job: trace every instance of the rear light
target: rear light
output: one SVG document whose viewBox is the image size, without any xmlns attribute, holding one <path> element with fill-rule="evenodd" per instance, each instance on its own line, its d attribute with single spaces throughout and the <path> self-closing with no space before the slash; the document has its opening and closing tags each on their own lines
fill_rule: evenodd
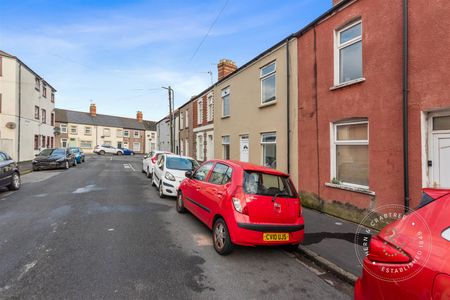
<svg viewBox="0 0 450 300">
<path fill-rule="evenodd" d="M 152 163 L 155 164 L 156 162 L 156 156 L 153 156 L 151 159 Z"/>
<path fill-rule="evenodd" d="M 244 194 L 242 186 L 237 186 L 233 194 L 232 195 L 232 202 L 234 207 L 236 211 L 243 214 L 248 215 L 248 209 L 246 205 L 245 194 Z"/>
<path fill-rule="evenodd" d="M 302 217 L 302 206 L 300 196 L 299 199 L 299 217 Z"/>
<path fill-rule="evenodd" d="M 367 257 L 370 261 L 374 262 L 385 263 L 408 263 L 411 261 L 411 257 L 405 252 L 400 248 L 388 242 L 377 236 L 371 238 L 369 249 L 369 253 Z"/>
<path fill-rule="evenodd" d="M 435 277 L 432 291 L 433 299 L 449 299 L 450 293 L 450 276 L 444 274 L 440 274 Z"/>
</svg>

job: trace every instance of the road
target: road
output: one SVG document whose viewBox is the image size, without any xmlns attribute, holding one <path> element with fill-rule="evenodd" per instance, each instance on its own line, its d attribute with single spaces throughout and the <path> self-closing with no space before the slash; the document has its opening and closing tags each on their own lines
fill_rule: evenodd
<svg viewBox="0 0 450 300">
<path fill-rule="evenodd" d="M 69 170 L 44 171 L 36 172 L 23 176 L 23 187 L 17 192 L 0 192 L 0 299 L 221 299 L 351 299 L 349 293 L 335 287 L 338 282 L 320 277 L 324 272 L 301 261 L 293 255 L 277 248 L 254 248 L 238 247 L 231 255 L 224 257 L 218 255 L 213 249 L 208 228 L 189 214 L 180 215 L 175 212 L 175 199 L 160 199 L 148 180 L 141 172 L 141 159 L 137 157 L 92 156 L 87 158 L 87 162 Z"/>
</svg>

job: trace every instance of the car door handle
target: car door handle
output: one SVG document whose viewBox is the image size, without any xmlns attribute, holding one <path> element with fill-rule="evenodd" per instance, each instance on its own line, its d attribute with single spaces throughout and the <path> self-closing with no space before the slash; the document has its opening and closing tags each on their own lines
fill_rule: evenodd
<svg viewBox="0 0 450 300">
<path fill-rule="evenodd" d="M 218 193 L 217 191 L 217 195 L 219 198 L 223 197 L 224 193 L 219 191 Z"/>
</svg>

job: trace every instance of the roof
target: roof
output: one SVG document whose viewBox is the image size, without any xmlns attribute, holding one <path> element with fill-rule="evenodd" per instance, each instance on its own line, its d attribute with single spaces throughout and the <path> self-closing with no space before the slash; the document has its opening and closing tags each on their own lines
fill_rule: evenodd
<svg viewBox="0 0 450 300">
<path fill-rule="evenodd" d="M 71 123 L 91 125 L 99 126 L 112 127 L 125 128 L 130 129 L 147 130 L 156 131 L 156 123 L 152 121 L 147 121 L 139 122 L 135 119 L 122 117 L 99 114 L 93 117 L 90 113 L 61 109 L 55 109 L 55 121 L 62 123 Z"/>
<path fill-rule="evenodd" d="M 10 58 L 15 59 L 22 65 L 37 77 L 45 82 L 45 84 L 51 88 L 52 90 L 56 92 L 56 89 L 52 86 L 44 79 L 29 67 L 19 59 L 19 58 L 4 51 L 0 50 L 0 56 L 2 56 Z"/>
<path fill-rule="evenodd" d="M 288 177 L 289 175 L 280 171 L 263 166 L 258 165 L 240 161 L 232 160 L 214 160 L 212 161 L 219 162 L 224 162 L 232 165 L 236 167 L 240 167 L 245 170 L 260 172 L 280 176 L 284 176 Z"/>
</svg>

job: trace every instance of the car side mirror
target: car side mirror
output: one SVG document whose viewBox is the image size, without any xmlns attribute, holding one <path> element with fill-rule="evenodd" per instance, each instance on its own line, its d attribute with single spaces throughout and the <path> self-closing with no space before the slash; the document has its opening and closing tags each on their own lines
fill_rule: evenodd
<svg viewBox="0 0 450 300">
<path fill-rule="evenodd" d="M 193 174 L 193 172 L 191 171 L 186 171 L 185 173 L 185 177 L 191 179 Z"/>
</svg>

